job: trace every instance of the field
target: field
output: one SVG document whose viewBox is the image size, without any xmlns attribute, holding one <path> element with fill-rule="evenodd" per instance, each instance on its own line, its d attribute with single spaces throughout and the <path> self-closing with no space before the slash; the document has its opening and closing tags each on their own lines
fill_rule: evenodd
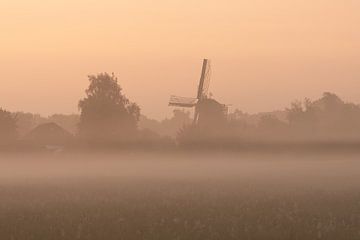
<svg viewBox="0 0 360 240">
<path fill-rule="evenodd" d="M 38 240 L 67 239 L 126 239 L 165 239 L 275 239 L 360 239 L 360 162 L 357 155 L 294 154 L 278 155 L 231 154 L 219 153 L 165 154 L 147 153 L 141 154 L 124 153 L 111 155 L 99 154 L 94 155 L 74 154 L 43 155 L 35 156 L 1 156 L 0 167 L 0 238 L 5 240 L 30 239 Z"/>
</svg>

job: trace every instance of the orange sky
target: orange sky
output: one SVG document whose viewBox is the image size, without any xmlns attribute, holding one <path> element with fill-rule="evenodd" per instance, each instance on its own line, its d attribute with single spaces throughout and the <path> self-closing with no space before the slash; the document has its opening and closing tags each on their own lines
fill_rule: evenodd
<svg viewBox="0 0 360 240">
<path fill-rule="evenodd" d="M 170 94 L 195 96 L 202 58 L 211 58 L 213 63 L 213 74 L 210 90 L 216 99 L 245 111 L 252 112 L 282 109 L 295 99 L 319 97 L 324 91 L 334 91 L 346 100 L 360 103 L 360 1 L 356 0 L 210 0 L 76 0 L 0 0 L 0 106 L 13 111 L 20 110 L 40 113 L 45 115 L 55 113 L 77 113 L 77 101 L 83 96 L 87 83 L 87 75 L 105 71 L 115 72 L 127 96 L 141 106 L 143 113 L 155 118 L 163 118 L 172 111 L 166 104 Z"/>
</svg>

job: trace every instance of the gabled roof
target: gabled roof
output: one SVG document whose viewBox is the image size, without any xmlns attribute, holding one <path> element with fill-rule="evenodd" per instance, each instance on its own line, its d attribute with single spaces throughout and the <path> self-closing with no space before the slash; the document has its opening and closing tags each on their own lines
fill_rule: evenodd
<svg viewBox="0 0 360 240">
<path fill-rule="evenodd" d="M 65 143 L 73 138 L 73 135 L 55 123 L 51 122 L 51 123 L 40 124 L 27 134 L 24 138 L 26 140 L 47 144 L 56 144 Z"/>
</svg>

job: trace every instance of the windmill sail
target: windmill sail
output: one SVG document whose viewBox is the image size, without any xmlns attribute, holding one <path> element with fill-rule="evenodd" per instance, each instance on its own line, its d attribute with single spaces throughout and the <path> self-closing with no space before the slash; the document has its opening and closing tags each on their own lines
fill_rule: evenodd
<svg viewBox="0 0 360 240">
<path fill-rule="evenodd" d="M 197 97 L 198 101 L 200 101 L 203 99 L 207 98 L 208 90 L 210 81 L 211 73 L 211 69 L 210 62 L 208 59 L 204 59 L 202 69 L 200 81 L 199 83 Z M 195 106 L 194 117 L 194 125 L 197 122 L 199 117 L 198 108 L 199 107 Z"/>
<path fill-rule="evenodd" d="M 200 81 L 199 83 L 197 97 L 199 100 L 207 97 L 208 93 L 209 86 L 210 82 L 211 74 L 211 64 L 210 60 L 206 59 L 204 59 L 202 69 Z"/>
<path fill-rule="evenodd" d="M 210 60 L 204 58 L 203 62 L 200 80 L 198 87 L 197 93 L 197 97 L 196 98 L 192 98 L 176 96 L 173 95 L 170 97 L 169 106 L 184 107 L 190 108 L 194 107 L 194 123 L 196 123 L 198 119 L 198 103 L 202 100 L 207 98 L 208 96 L 208 92 L 210 81 L 211 73 L 211 69 Z"/>
<path fill-rule="evenodd" d="M 186 107 L 193 107 L 197 104 L 198 100 L 197 98 L 192 98 L 176 96 L 173 95 L 170 97 L 169 106 Z"/>
</svg>

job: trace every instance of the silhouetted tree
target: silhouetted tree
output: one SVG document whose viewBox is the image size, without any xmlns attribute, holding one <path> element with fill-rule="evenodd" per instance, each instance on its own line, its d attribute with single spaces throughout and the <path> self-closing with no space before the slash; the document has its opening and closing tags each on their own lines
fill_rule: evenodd
<svg viewBox="0 0 360 240">
<path fill-rule="evenodd" d="M 301 101 L 294 101 L 293 103 L 292 101 L 290 108 L 288 108 L 286 109 L 289 123 L 292 125 L 296 124 L 301 119 L 303 114 L 304 114 L 303 106 Z"/>
<path fill-rule="evenodd" d="M 266 115 L 262 116 L 258 124 L 258 130 L 262 132 L 264 134 L 272 134 L 269 136 L 266 137 L 271 137 L 271 135 L 284 134 L 284 133 L 287 129 L 288 125 L 284 122 L 272 115 Z"/>
<path fill-rule="evenodd" d="M 101 141 L 104 140 L 124 140 L 133 137 L 137 129 L 137 124 L 140 114 L 140 109 L 137 104 L 130 102 L 128 98 L 121 93 L 122 89 L 119 85 L 117 79 L 114 74 L 110 75 L 106 73 L 101 73 L 101 74 L 89 76 L 90 85 L 86 91 L 86 97 L 79 102 L 79 108 L 81 112 L 79 127 L 79 132 L 81 136 L 89 139 Z"/>
<path fill-rule="evenodd" d="M 170 136 L 176 136 L 180 128 L 191 123 L 192 121 L 191 117 L 190 116 L 190 112 L 182 110 L 176 109 L 173 112 L 173 116 L 172 118 L 163 120 L 161 123 L 165 133 Z"/>
<path fill-rule="evenodd" d="M 292 130 L 298 136 L 331 140 L 345 140 L 360 139 L 360 106 L 350 103 L 346 103 L 333 93 L 325 92 L 321 98 L 315 101 L 311 101 L 307 98 L 303 103 L 299 102 L 296 102 L 292 104 L 291 108 L 287 109 L 289 123 Z"/>
<path fill-rule="evenodd" d="M 1 108 L 0 109 L 0 142 L 6 142 L 10 141 L 15 140 L 17 136 L 17 132 L 16 119 L 11 113 Z"/>
<path fill-rule="evenodd" d="M 192 123 L 192 120 L 190 116 L 190 112 L 178 109 L 173 110 L 173 115 L 171 118 L 167 118 L 161 121 L 156 120 L 147 118 L 146 116 L 142 115 L 139 122 L 139 128 L 143 129 L 147 129 L 152 131 L 162 136 L 175 137 L 179 131 L 184 125 L 188 125 Z"/>
</svg>

